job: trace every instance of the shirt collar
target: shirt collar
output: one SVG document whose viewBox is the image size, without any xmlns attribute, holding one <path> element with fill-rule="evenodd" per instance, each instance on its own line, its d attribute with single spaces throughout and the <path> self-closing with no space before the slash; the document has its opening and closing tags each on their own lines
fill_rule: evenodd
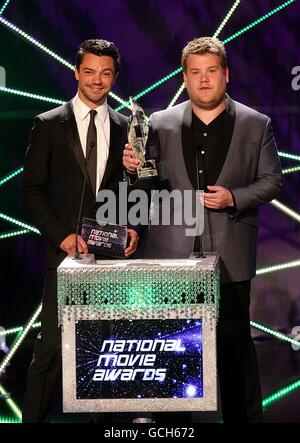
<svg viewBox="0 0 300 443">
<path fill-rule="evenodd" d="M 77 93 L 72 102 L 74 110 L 80 119 L 82 121 L 87 118 L 91 109 L 79 98 L 78 93 Z M 99 116 L 102 120 L 104 124 L 109 114 L 108 109 L 107 100 L 105 100 L 103 104 L 99 106 L 95 109 L 97 112 L 96 118 Z"/>
</svg>

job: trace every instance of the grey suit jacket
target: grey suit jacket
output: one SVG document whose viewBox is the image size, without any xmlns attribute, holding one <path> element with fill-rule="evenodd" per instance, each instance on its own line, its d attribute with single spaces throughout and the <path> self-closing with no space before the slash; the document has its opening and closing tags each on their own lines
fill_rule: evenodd
<svg viewBox="0 0 300 443">
<path fill-rule="evenodd" d="M 207 252 L 217 252 L 221 258 L 221 283 L 247 280 L 255 276 L 258 221 L 258 207 L 276 198 L 280 194 L 282 186 L 281 168 L 273 135 L 270 118 L 240 103 L 233 101 L 227 94 L 227 98 L 235 108 L 236 117 L 232 139 L 224 165 L 215 184 L 231 190 L 236 202 L 236 211 L 233 215 L 227 210 L 204 210 L 203 250 Z M 181 191 L 193 189 L 185 165 L 183 153 L 183 133 L 191 127 L 192 113 L 190 100 L 169 109 L 154 113 L 151 117 L 154 144 L 150 148 L 150 156 L 157 156 L 159 176 L 159 188 L 171 190 L 177 189 Z M 179 226 L 164 226 L 150 225 L 144 244 L 144 258 L 188 258 L 193 250 L 194 238 L 186 235 L 186 227 L 184 223 Z M 155 212 L 159 208 L 151 208 Z"/>
</svg>

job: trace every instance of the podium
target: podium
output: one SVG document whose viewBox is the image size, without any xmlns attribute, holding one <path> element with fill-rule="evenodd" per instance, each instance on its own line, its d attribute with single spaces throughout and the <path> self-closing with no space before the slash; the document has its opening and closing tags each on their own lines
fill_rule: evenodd
<svg viewBox="0 0 300 443">
<path fill-rule="evenodd" d="M 62 329 L 63 405 L 64 412 L 119 412 L 204 411 L 217 410 L 216 355 L 216 328 L 219 300 L 219 257 L 215 254 L 209 254 L 204 258 L 161 260 L 107 260 L 95 261 L 92 256 L 76 261 L 67 257 L 58 268 L 58 319 Z"/>
</svg>

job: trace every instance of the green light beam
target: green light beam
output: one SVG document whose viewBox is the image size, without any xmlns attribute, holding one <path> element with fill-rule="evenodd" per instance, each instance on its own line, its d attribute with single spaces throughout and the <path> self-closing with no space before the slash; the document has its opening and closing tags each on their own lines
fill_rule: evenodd
<svg viewBox="0 0 300 443">
<path fill-rule="evenodd" d="M 300 166 L 295 166 L 297 167 L 293 167 L 287 168 L 282 170 L 282 173 L 285 174 L 283 175 L 292 173 L 296 172 L 299 172 L 300 170 Z"/>
<path fill-rule="evenodd" d="M 261 268 L 256 271 L 256 275 L 262 275 L 268 273 L 279 271 L 287 269 L 295 268 L 300 266 L 300 260 L 295 260 L 293 261 L 267 267 Z"/>
<path fill-rule="evenodd" d="M 236 0 L 223 20 L 218 28 L 213 35 L 214 38 L 218 37 L 218 36 L 226 24 L 229 20 L 235 10 L 240 3 L 240 0 Z M 168 108 L 173 107 L 184 90 L 185 89 L 185 85 L 183 82 L 182 84 L 172 99 L 168 106 Z"/>
<path fill-rule="evenodd" d="M 156 82 L 140 92 L 134 96 L 134 99 L 137 100 L 141 97 L 147 94 L 165 82 L 179 73 L 182 72 L 182 68 L 180 67 L 166 76 Z M 118 107 L 114 110 L 118 111 L 122 110 L 125 106 L 130 107 L 130 104 L 128 100 L 125 104 Z"/>
<path fill-rule="evenodd" d="M 4 398 L 7 403 L 16 416 L 17 418 L 21 420 L 22 416 L 21 410 L 18 407 L 14 401 L 10 398 L 10 395 L 4 388 L 0 383 L 0 393 Z"/>
<path fill-rule="evenodd" d="M 243 33 L 247 31 L 270 17 L 284 8 L 295 2 L 297 0 L 289 0 L 271 11 L 260 18 L 251 23 L 223 41 L 224 44 L 236 38 Z M 142 91 L 135 96 L 138 98 L 146 94 L 163 83 L 179 73 L 183 71 L 181 67 L 173 71 L 169 74 L 157 82 L 152 85 L 150 85 L 147 89 Z M 124 106 L 120 106 L 115 110 L 120 111 Z"/>
<path fill-rule="evenodd" d="M 10 2 L 10 0 L 6 0 L 0 10 L 0 15 L 2 15 L 4 11 Z"/>
<path fill-rule="evenodd" d="M 288 342 L 297 346 L 300 348 L 300 341 L 298 341 L 287 336 L 279 332 L 266 327 L 253 321 L 250 321 L 250 325 L 255 328 L 267 333 L 279 339 L 280 340 Z"/>
<path fill-rule="evenodd" d="M 6 215 L 2 213 L 0 213 L 0 220 L 1 218 L 9 222 L 17 225 L 30 231 L 40 235 L 40 231 L 36 228 L 32 226 L 22 222 L 16 219 Z"/>
<path fill-rule="evenodd" d="M 23 325 L 18 327 L 12 328 L 3 331 L 1 332 L 0 330 L 0 336 L 6 336 L 14 334 L 18 332 L 22 332 L 24 329 Z M 41 322 L 37 322 L 32 325 L 32 329 L 35 329 L 40 327 L 41 326 Z"/>
<path fill-rule="evenodd" d="M 25 32 L 9 21 L 0 15 L 0 23 L 7 27 L 8 29 L 13 31 L 23 38 L 43 51 L 48 55 L 65 66 L 74 71 L 74 66 L 41 43 L 34 38 L 29 35 Z M 129 105 L 127 106 L 127 102 L 123 100 L 123 99 L 112 92 L 110 92 L 109 95 L 124 106 L 124 107 L 129 107 Z"/>
<path fill-rule="evenodd" d="M 30 232 L 29 230 L 25 229 L 23 230 L 18 230 L 7 232 L 0 234 L 0 240 L 2 240 L 18 236 L 23 235 L 24 235 Z"/>
<path fill-rule="evenodd" d="M 29 321 L 16 340 L 3 360 L 0 366 L 0 376 L 5 369 L 18 349 L 21 344 L 30 330 L 33 324 L 34 324 L 42 309 L 42 304 L 40 304 Z"/>
<path fill-rule="evenodd" d="M 270 11 L 266 14 L 259 18 L 240 30 L 229 37 L 223 41 L 224 44 L 228 43 L 242 34 L 248 31 L 254 27 L 272 16 L 286 7 L 290 5 L 296 1 L 297 0 L 289 0 Z"/>
<path fill-rule="evenodd" d="M 282 212 L 286 215 L 294 220 L 299 223 L 300 223 L 300 214 L 277 200 L 275 200 L 275 199 L 271 201 L 270 204 Z"/>
<path fill-rule="evenodd" d="M 10 88 L 8 88 L 0 86 L 0 92 L 2 92 L 16 95 L 32 99 L 43 101 L 50 103 L 52 103 L 62 105 L 66 103 L 66 101 L 62 101 L 62 100 L 49 97 L 35 94 L 23 91 Z"/>
<path fill-rule="evenodd" d="M 294 391 L 300 388 L 300 380 L 298 380 L 294 382 L 279 390 L 268 396 L 264 398 L 262 404 L 264 410 L 268 407 L 273 403 L 279 400 L 283 397 L 288 395 Z"/>
<path fill-rule="evenodd" d="M 16 33 L 20 36 L 27 40 L 31 43 L 36 46 L 43 51 L 60 63 L 72 70 L 74 70 L 74 66 L 68 62 L 41 43 L 34 38 L 29 35 L 25 32 L 12 23 L 6 19 L 0 16 L 0 23 L 1 23 L 10 30 L 14 31 Z"/>
<path fill-rule="evenodd" d="M 241 0 L 236 0 L 228 12 L 218 28 L 213 35 L 214 38 L 217 38 L 227 23 L 234 12 L 238 6 L 240 4 Z"/>
<path fill-rule="evenodd" d="M 292 154 L 284 152 L 279 151 L 278 153 L 281 157 L 290 159 L 300 161 L 300 156 L 299 156 Z"/>
<path fill-rule="evenodd" d="M 22 172 L 23 172 L 24 168 L 22 167 L 21 167 L 17 169 L 8 174 L 2 178 L 0 180 L 0 186 L 1 186 L 16 176 Z"/>
<path fill-rule="evenodd" d="M 0 424 L 12 424 L 21 423 L 21 419 L 15 418 L 14 417 L 0 416 Z"/>
</svg>

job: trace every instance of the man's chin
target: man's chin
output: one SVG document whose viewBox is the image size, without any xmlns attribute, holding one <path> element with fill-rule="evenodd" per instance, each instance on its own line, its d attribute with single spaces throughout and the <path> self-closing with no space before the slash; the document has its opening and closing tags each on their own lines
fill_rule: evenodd
<svg viewBox="0 0 300 443">
<path fill-rule="evenodd" d="M 223 102 L 223 98 L 222 98 L 218 100 L 213 100 L 209 99 L 205 100 L 197 100 L 193 102 L 197 105 L 196 106 L 202 109 L 208 110 L 212 110 L 216 108 Z"/>
<path fill-rule="evenodd" d="M 93 94 L 92 96 L 90 93 L 88 97 L 87 97 L 89 101 L 96 105 L 103 103 L 107 95 L 102 93 L 103 94 L 99 95 Z"/>
</svg>

